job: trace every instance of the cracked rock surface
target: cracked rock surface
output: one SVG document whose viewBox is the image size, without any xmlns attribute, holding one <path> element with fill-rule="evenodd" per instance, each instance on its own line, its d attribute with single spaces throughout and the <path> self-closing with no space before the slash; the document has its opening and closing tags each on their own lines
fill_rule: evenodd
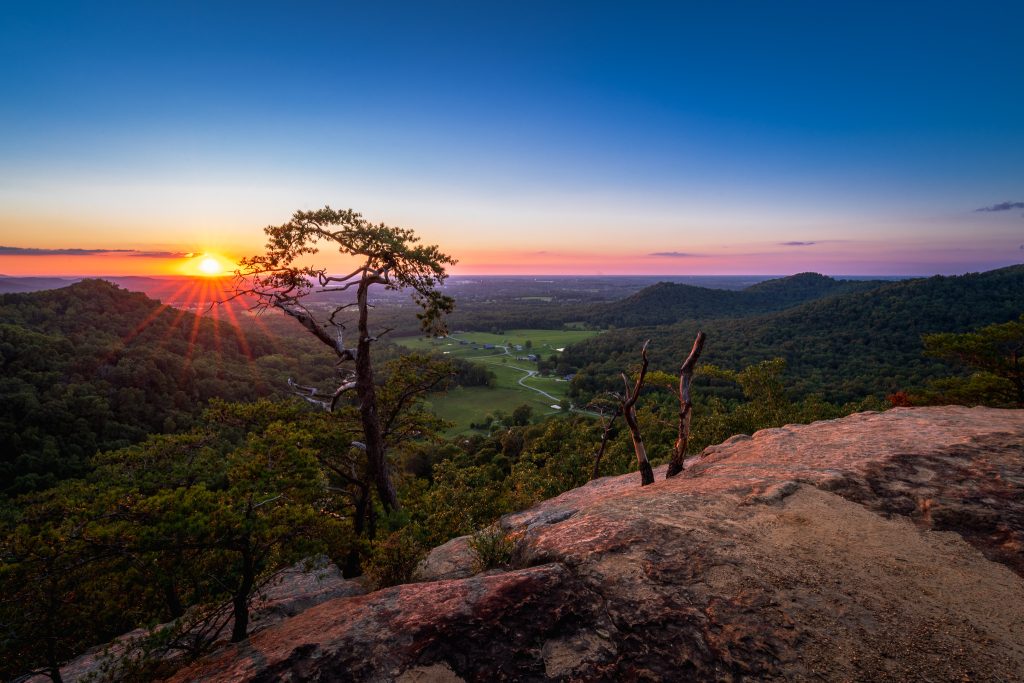
<svg viewBox="0 0 1024 683">
<path fill-rule="evenodd" d="M 515 570 L 467 576 L 470 554 L 457 542 L 438 552 L 424 582 L 323 602 L 217 652 L 176 675 L 177 681 L 544 681 L 548 680 L 1013 681 L 1024 671 L 1024 411 L 939 406 L 859 414 L 837 420 L 766 430 L 712 447 L 681 476 L 666 481 L 661 467 L 654 485 L 641 488 L 637 474 L 602 479 L 502 519 L 504 528 L 522 533 Z"/>
</svg>

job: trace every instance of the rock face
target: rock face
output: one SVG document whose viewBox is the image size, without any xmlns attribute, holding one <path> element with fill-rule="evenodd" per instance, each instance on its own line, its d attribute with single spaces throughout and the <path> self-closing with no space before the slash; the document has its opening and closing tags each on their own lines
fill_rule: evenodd
<svg viewBox="0 0 1024 683">
<path fill-rule="evenodd" d="M 767 430 L 712 447 L 682 476 L 640 487 L 637 474 L 600 480 L 501 520 L 504 528 L 521 533 L 516 570 L 405 585 L 360 596 L 330 600 L 270 627 L 178 673 L 175 681 L 296 681 L 787 680 L 887 681 L 1020 680 L 1024 653 L 1024 411 L 942 407 L 859 414 L 839 420 Z M 429 562 L 437 576 L 464 576 L 471 557 L 455 543 Z"/>
<path fill-rule="evenodd" d="M 360 582 L 343 578 L 339 569 L 332 564 L 327 563 L 322 566 L 308 567 L 299 564 L 282 571 L 261 590 L 254 599 L 250 609 L 250 632 L 256 632 L 296 615 L 313 606 L 332 599 L 363 594 L 365 590 Z M 121 636 L 112 643 L 94 648 L 61 667 L 61 676 L 66 683 L 73 683 L 96 673 L 101 669 L 103 657 L 108 653 L 120 656 L 126 643 L 148 635 L 148 629 L 137 629 Z M 50 681 L 50 676 L 38 675 L 27 679 L 32 683 L 42 683 Z M 232 621 L 228 622 L 223 631 L 225 639 L 230 633 Z"/>
</svg>

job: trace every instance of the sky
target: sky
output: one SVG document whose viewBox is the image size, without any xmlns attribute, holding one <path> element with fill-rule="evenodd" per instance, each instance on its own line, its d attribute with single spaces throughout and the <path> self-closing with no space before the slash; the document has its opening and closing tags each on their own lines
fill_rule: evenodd
<svg viewBox="0 0 1024 683">
<path fill-rule="evenodd" d="M 811 270 L 828 274 L 954 274 L 1024 263 L 1024 3 L 946 2 L 490 2 L 60 2 L 8 0 L 0 4 L 0 273 L 11 275 L 105 275 L 193 273 L 200 254 L 212 254 L 227 263 L 262 250 L 264 225 L 285 223 L 293 211 L 327 206 L 357 209 L 369 219 L 407 227 L 459 259 L 456 274 L 786 274 Z M 344 263 L 324 253 L 324 264 L 340 268 Z"/>
</svg>

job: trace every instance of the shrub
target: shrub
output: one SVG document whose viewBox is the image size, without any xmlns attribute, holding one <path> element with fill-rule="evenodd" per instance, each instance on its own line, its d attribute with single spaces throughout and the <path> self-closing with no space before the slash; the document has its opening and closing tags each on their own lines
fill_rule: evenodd
<svg viewBox="0 0 1024 683">
<path fill-rule="evenodd" d="M 407 527 L 390 534 L 387 538 L 372 545 L 369 559 L 365 567 L 365 572 L 373 589 L 378 589 L 410 582 L 417 566 L 426 554 L 426 550 L 413 532 L 412 527 Z"/>
<path fill-rule="evenodd" d="M 497 525 L 492 525 L 473 534 L 468 541 L 469 546 L 474 556 L 474 570 L 479 572 L 491 569 L 508 567 L 512 560 L 516 545 L 517 538 L 515 534 L 509 534 L 505 532 Z"/>
</svg>

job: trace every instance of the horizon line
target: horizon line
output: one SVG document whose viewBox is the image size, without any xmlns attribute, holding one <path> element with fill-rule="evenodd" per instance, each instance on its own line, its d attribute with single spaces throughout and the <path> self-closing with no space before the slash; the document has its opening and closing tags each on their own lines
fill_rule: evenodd
<svg viewBox="0 0 1024 683">
<path fill-rule="evenodd" d="M 907 278 L 930 277 L 937 275 L 949 275 L 945 273 L 916 274 L 902 273 L 830 273 L 812 270 L 802 270 L 788 273 L 712 273 L 690 274 L 650 273 L 645 272 L 608 274 L 600 273 L 537 273 L 533 274 L 513 273 L 468 273 L 448 274 L 446 279 L 461 278 L 491 278 L 495 277 L 529 279 L 558 278 L 620 278 L 633 277 L 666 278 L 755 277 L 766 278 L 780 278 L 809 273 L 835 278 L 846 277 L 892 277 Z M 206 279 L 215 280 L 233 278 L 233 274 L 214 276 L 208 276 L 181 274 L 122 274 L 118 275 L 80 274 L 43 274 L 23 275 L 0 273 L 0 277 L 5 278 L 31 279 L 35 278 L 68 279 L 107 279 L 130 278 L 165 279 Z M 982 270 L 965 270 L 954 275 L 988 271 Z M 998 270 L 1009 266 L 987 269 Z"/>
</svg>

